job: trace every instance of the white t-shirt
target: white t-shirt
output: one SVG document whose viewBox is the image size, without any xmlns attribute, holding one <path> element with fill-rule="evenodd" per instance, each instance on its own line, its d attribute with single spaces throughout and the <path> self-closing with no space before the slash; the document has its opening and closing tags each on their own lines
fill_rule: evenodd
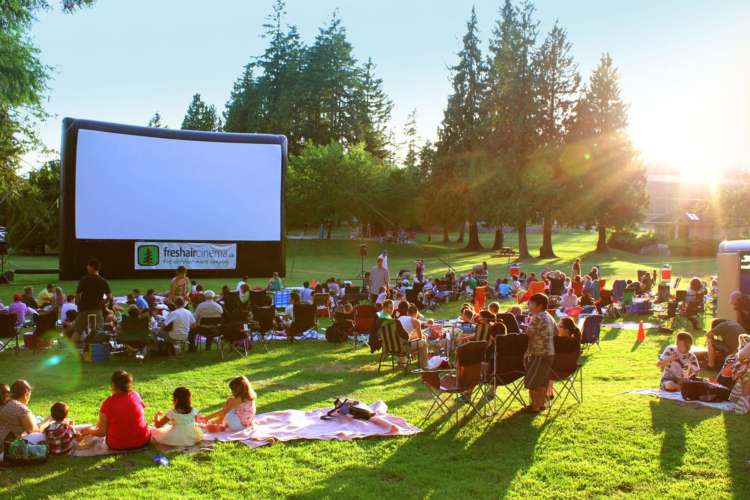
<svg viewBox="0 0 750 500">
<path fill-rule="evenodd" d="M 576 307 L 578 303 L 578 297 L 574 294 L 569 294 L 567 293 L 562 296 L 561 301 L 561 306 L 565 309 Z"/>
<path fill-rule="evenodd" d="M 64 320 L 66 319 L 66 315 L 69 310 L 79 311 L 78 310 L 78 306 L 74 303 L 65 302 L 62 306 L 61 311 L 61 319 Z"/>
<path fill-rule="evenodd" d="M 172 329 L 169 332 L 169 337 L 173 339 L 182 341 L 187 340 L 191 328 L 195 323 L 195 318 L 191 312 L 183 308 L 179 308 L 170 312 L 165 320 L 165 325 L 173 325 Z"/>
<path fill-rule="evenodd" d="M 410 337 L 416 330 L 414 324 L 416 319 L 408 315 L 403 315 L 398 318 L 398 320 L 401 324 L 403 328 Z"/>
<path fill-rule="evenodd" d="M 241 291 L 242 286 L 247 284 L 245 281 L 241 280 L 237 283 L 236 287 L 236 291 Z"/>
</svg>

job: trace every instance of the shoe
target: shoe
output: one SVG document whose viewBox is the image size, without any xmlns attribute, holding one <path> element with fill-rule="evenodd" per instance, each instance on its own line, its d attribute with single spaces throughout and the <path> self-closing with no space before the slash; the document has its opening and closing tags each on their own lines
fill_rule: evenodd
<svg viewBox="0 0 750 500">
<path fill-rule="evenodd" d="M 530 414 L 532 415 L 536 415 L 541 413 L 545 410 L 543 408 L 539 410 L 535 410 L 532 406 L 528 405 L 523 407 L 520 411 L 522 413 Z"/>
</svg>

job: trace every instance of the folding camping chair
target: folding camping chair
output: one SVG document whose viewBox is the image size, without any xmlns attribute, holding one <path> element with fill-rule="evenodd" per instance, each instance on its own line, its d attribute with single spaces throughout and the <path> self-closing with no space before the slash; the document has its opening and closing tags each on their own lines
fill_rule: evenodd
<svg viewBox="0 0 750 500">
<path fill-rule="evenodd" d="M 382 341 L 382 348 L 378 366 L 378 374 L 381 371 L 382 363 L 387 356 L 390 357 L 393 371 L 396 371 L 396 359 L 405 358 L 404 373 L 408 372 L 411 359 L 414 350 L 410 346 L 419 340 L 410 340 L 404 345 L 398 331 L 401 324 L 394 320 L 383 320 L 378 329 L 378 333 Z"/>
<path fill-rule="evenodd" d="M 244 322 L 248 319 L 243 311 L 234 311 L 236 312 L 225 313 L 222 323 L 219 330 L 219 335 L 216 339 L 217 341 L 219 354 L 222 360 L 224 359 L 224 344 L 227 343 L 231 346 L 230 355 L 232 351 L 242 357 L 246 357 L 252 346 L 248 331 L 247 333 L 244 328 Z"/>
<path fill-rule="evenodd" d="M 240 293 L 236 291 L 232 291 L 227 293 L 223 295 L 223 309 L 230 312 L 241 309 Z"/>
<path fill-rule="evenodd" d="M 494 329 L 494 325 L 489 323 L 483 323 L 476 326 L 475 332 L 474 341 L 480 341 L 487 342 L 488 345 L 492 342 Z"/>
<path fill-rule="evenodd" d="M 252 307 L 253 320 L 257 323 L 257 332 L 260 344 L 264 347 L 265 351 L 269 352 L 269 345 L 266 336 L 274 330 L 274 325 L 275 311 L 273 307 L 267 306 L 263 306 L 259 307 Z"/>
<path fill-rule="evenodd" d="M 55 308 L 48 311 L 40 312 L 33 317 L 34 326 L 34 330 L 30 340 L 31 340 L 30 348 L 35 352 L 42 348 L 51 346 L 53 341 L 58 335 L 57 324 L 58 312 Z"/>
<path fill-rule="evenodd" d="M 221 335 L 221 327 L 223 320 L 221 317 L 202 317 L 196 327 L 196 332 L 206 338 L 205 349 L 208 350 L 211 341 L 216 340 L 220 343 L 219 338 Z M 220 356 L 223 358 L 223 353 L 219 352 Z"/>
<path fill-rule="evenodd" d="M 294 338 L 301 335 L 305 332 L 316 327 L 315 307 L 311 304 L 300 304 L 302 303 L 293 305 L 293 320 L 287 333 L 289 341 L 293 342 Z"/>
<path fill-rule="evenodd" d="M 503 323 L 505 326 L 508 334 L 521 333 L 520 327 L 516 318 L 512 313 L 500 313 L 497 317 L 498 321 Z"/>
<path fill-rule="evenodd" d="M 377 311 L 374 305 L 367 304 L 356 305 L 355 312 L 355 320 L 353 344 L 353 349 L 356 349 L 358 345 L 358 336 L 363 334 L 372 332 L 377 318 Z"/>
<path fill-rule="evenodd" d="M 268 295 L 266 290 L 256 289 L 251 289 L 249 293 L 249 301 L 251 308 L 258 307 L 266 307 L 266 299 Z"/>
<path fill-rule="evenodd" d="M 528 336 L 521 334 L 510 334 L 502 336 L 495 337 L 494 360 L 487 386 L 487 397 L 491 392 L 492 398 L 486 398 L 490 401 L 495 415 L 501 412 L 500 419 L 515 401 L 525 406 L 523 378 L 525 374 L 524 359 L 528 344 Z M 504 387 L 508 393 L 504 398 L 498 396 L 497 387 Z"/>
<path fill-rule="evenodd" d="M 324 317 L 331 318 L 331 311 L 329 305 L 330 295 L 326 293 L 315 293 L 313 296 L 313 305 L 315 308 L 316 326 L 317 324 L 317 317 Z"/>
<path fill-rule="evenodd" d="M 141 355 L 144 360 L 148 358 L 150 351 L 149 347 L 151 347 L 155 344 L 155 340 L 149 328 L 149 318 L 145 317 L 132 318 L 126 316 L 123 319 L 117 332 L 116 338 L 117 342 L 135 351 Z"/>
<path fill-rule="evenodd" d="M 0 341 L 0 352 L 12 349 L 11 343 L 15 341 L 15 347 L 16 353 L 20 353 L 20 341 L 19 337 L 20 335 L 17 323 L 17 318 L 15 313 L 12 314 L 8 313 L 0 313 Z"/>
<path fill-rule="evenodd" d="M 580 342 L 573 338 L 554 336 L 554 342 L 555 354 L 550 375 L 550 379 L 555 385 L 559 387 L 555 398 L 550 401 L 547 414 L 548 419 L 554 406 L 559 406 L 556 415 L 558 415 L 568 398 L 571 397 L 580 405 L 583 400 L 583 376 L 582 372 L 583 368 L 580 363 L 581 347 Z M 576 382 L 580 387 L 580 394 L 576 387 Z"/>
<path fill-rule="evenodd" d="M 612 299 L 619 302 L 623 300 L 625 289 L 627 284 L 625 280 L 618 279 L 614 281 L 612 287 Z"/>
<path fill-rule="evenodd" d="M 588 316 L 584 319 L 583 326 L 581 333 L 581 345 L 584 351 L 587 352 L 589 348 L 595 344 L 600 350 L 600 337 L 601 325 L 603 320 L 603 316 L 598 314 Z"/>
<path fill-rule="evenodd" d="M 437 410 L 441 410 L 446 416 L 454 412 L 458 418 L 459 408 L 465 403 L 468 407 L 465 417 L 471 409 L 477 414 L 482 414 L 477 406 L 478 398 L 483 392 L 480 387 L 482 380 L 482 366 L 487 348 L 487 342 L 472 341 L 459 346 L 456 350 L 456 366 L 454 370 L 420 370 L 422 381 L 428 388 L 433 398 L 433 403 L 423 419 L 428 420 Z M 457 400 L 451 409 L 447 404 L 452 397 Z"/>
</svg>

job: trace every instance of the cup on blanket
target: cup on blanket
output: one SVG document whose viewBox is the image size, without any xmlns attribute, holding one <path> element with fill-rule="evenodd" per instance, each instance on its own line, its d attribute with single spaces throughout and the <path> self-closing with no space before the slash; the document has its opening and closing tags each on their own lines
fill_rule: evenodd
<svg viewBox="0 0 750 500">
<path fill-rule="evenodd" d="M 206 431 L 210 433 L 215 433 L 220 432 L 222 431 L 222 427 L 220 424 L 214 423 L 210 423 L 206 425 Z"/>
</svg>

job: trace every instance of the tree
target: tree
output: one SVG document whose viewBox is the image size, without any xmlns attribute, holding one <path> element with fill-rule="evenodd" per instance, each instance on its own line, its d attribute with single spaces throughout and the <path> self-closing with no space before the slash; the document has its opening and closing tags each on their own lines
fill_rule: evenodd
<svg viewBox="0 0 750 500">
<path fill-rule="evenodd" d="M 47 117 L 43 109 L 52 69 L 39 59 L 39 51 L 32 42 L 30 31 L 38 13 L 51 8 L 51 2 L 44 0 L 3 0 L 0 5 L 0 224 L 8 224 L 12 200 L 19 195 L 22 183 L 17 172 L 23 155 L 40 145 L 36 132 L 35 122 Z M 94 0 L 62 0 L 60 4 L 63 11 L 68 13 L 93 4 Z"/>
<path fill-rule="evenodd" d="M 536 76 L 536 94 L 538 102 L 538 121 L 539 129 L 537 158 L 539 156 L 540 201 L 538 209 L 543 221 L 543 241 L 540 250 L 540 258 L 555 258 L 552 242 L 552 228 L 553 220 L 565 204 L 569 174 L 561 167 L 559 159 L 573 115 L 579 91 L 580 79 L 577 66 L 571 54 L 571 44 L 567 39 L 567 32 L 556 22 L 535 54 L 534 61 Z"/>
<path fill-rule="evenodd" d="M 516 8 L 510 0 L 506 0 L 502 8 L 490 42 L 490 55 L 488 75 L 489 92 L 485 104 L 485 144 L 490 157 L 498 159 L 503 168 L 496 172 L 496 183 L 512 187 L 502 196 L 506 200 L 501 209 L 517 227 L 520 258 L 529 258 L 526 229 L 528 220 L 533 214 L 533 201 L 538 180 L 528 168 L 537 143 L 537 103 L 535 91 L 535 77 L 532 63 L 539 23 L 533 19 L 534 5 L 526 1 Z"/>
<path fill-rule="evenodd" d="M 477 154 L 481 140 L 482 118 L 482 104 L 485 92 L 485 67 L 481 52 L 476 9 L 472 8 L 461 50 L 458 54 L 458 63 L 450 68 L 452 73 L 452 93 L 449 97 L 439 132 L 437 154 L 440 160 L 437 164 L 441 167 L 435 174 L 443 192 L 453 191 L 451 198 L 461 204 L 462 221 L 468 219 L 469 223 L 469 240 L 466 247 L 467 251 L 482 249 L 478 233 L 478 220 L 481 201 L 475 196 L 477 187 L 481 186 L 486 179 L 472 175 L 479 168 L 478 161 L 483 157 Z"/>
<path fill-rule="evenodd" d="M 591 75 L 588 85 L 576 107 L 576 118 L 571 129 L 570 138 L 566 154 L 563 159 L 563 166 L 571 172 L 575 172 L 577 180 L 576 194 L 578 218 L 582 222 L 596 225 L 599 234 L 596 250 L 603 253 L 608 250 L 606 238 L 608 228 L 623 228 L 642 220 L 644 210 L 648 203 L 646 188 L 646 170 L 630 142 L 627 132 L 627 108 L 620 96 L 618 73 L 609 54 L 604 54 Z"/>
<path fill-rule="evenodd" d="M 418 140 L 418 135 L 416 121 L 416 108 L 409 113 L 403 132 L 405 138 L 406 152 L 404 160 L 404 166 L 408 168 L 417 168 L 418 162 L 418 148 L 417 144 Z"/>
<path fill-rule="evenodd" d="M 375 65 L 370 57 L 360 72 L 360 82 L 354 93 L 355 97 L 355 105 L 358 109 L 356 123 L 358 139 L 364 143 L 367 150 L 377 157 L 386 160 L 390 155 L 388 148 L 392 141 L 389 136 L 388 127 L 393 107 L 392 101 L 388 98 L 383 89 L 383 81 L 374 74 Z"/>
<path fill-rule="evenodd" d="M 147 124 L 148 127 L 161 128 L 168 128 L 168 126 L 162 123 L 162 118 L 159 112 L 157 111 L 149 120 Z"/>
<path fill-rule="evenodd" d="M 201 98 L 200 94 L 196 93 L 193 97 L 191 102 L 187 110 L 181 126 L 182 130 L 217 131 L 221 130 L 221 121 L 217 114 L 215 107 L 212 105 L 207 105 Z"/>
<path fill-rule="evenodd" d="M 17 250 L 23 250 L 38 253 L 44 252 L 45 246 L 57 247 L 59 232 L 59 207 L 58 202 L 60 194 L 60 160 L 53 160 L 44 164 L 41 168 L 31 171 L 20 189 L 20 196 L 12 202 L 11 217 L 8 229 L 9 243 Z"/>
</svg>

